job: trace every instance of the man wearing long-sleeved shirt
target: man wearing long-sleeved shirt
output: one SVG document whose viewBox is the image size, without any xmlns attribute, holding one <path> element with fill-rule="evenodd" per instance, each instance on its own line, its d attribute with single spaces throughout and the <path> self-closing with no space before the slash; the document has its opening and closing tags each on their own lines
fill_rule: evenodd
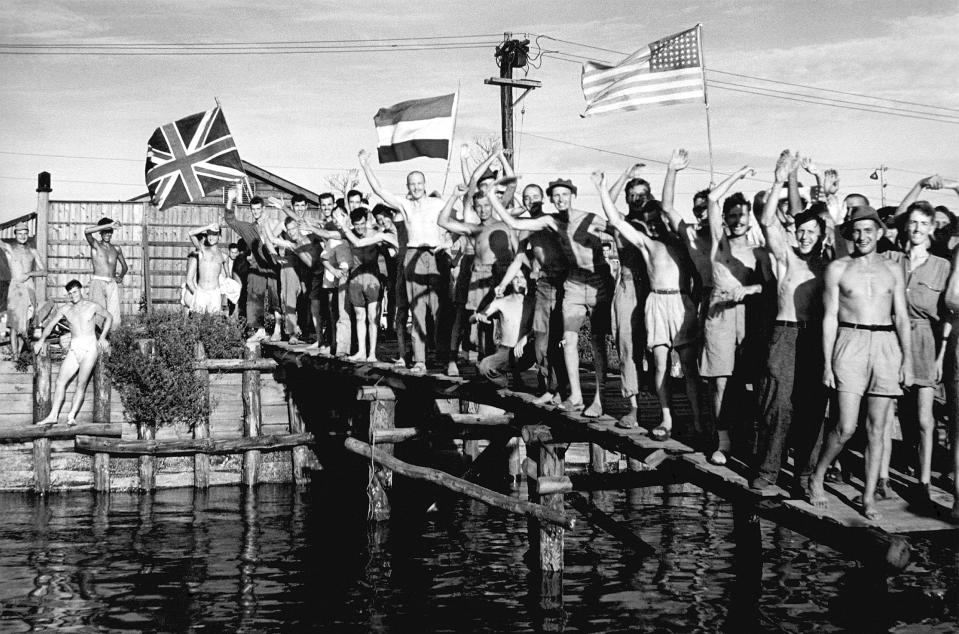
<svg viewBox="0 0 959 634">
<path fill-rule="evenodd" d="M 271 232 L 267 230 L 261 231 L 262 224 L 269 221 L 263 217 L 263 201 L 257 196 L 249 201 L 254 222 L 240 221 L 236 216 L 234 205 L 238 194 L 237 187 L 229 189 L 224 214 L 224 222 L 246 242 L 250 250 L 250 265 L 247 281 L 247 305 L 246 312 L 248 323 L 256 330 L 249 340 L 258 342 L 267 338 L 264 320 L 265 305 L 268 303 L 274 314 L 274 330 L 269 339 L 277 342 L 280 338 L 281 317 L 279 311 L 279 301 L 277 289 L 278 279 L 278 269 L 271 255 Z"/>
</svg>

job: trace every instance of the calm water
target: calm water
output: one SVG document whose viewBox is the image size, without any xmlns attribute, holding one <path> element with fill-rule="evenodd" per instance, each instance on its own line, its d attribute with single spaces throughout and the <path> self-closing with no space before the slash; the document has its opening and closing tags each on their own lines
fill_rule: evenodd
<svg viewBox="0 0 959 634">
<path fill-rule="evenodd" d="M 464 631 L 789 631 L 954 631 L 957 612 L 957 551 L 955 535 L 913 540 L 916 550 L 910 569 L 887 584 L 876 583 L 877 576 L 796 534 L 761 522 L 757 540 L 734 538 L 733 507 L 696 489 L 656 489 L 593 495 L 595 504 L 627 523 L 655 549 L 656 555 L 636 558 L 611 537 L 584 524 L 567 534 L 561 605 L 548 597 L 550 583 L 529 574 L 524 558 L 528 545 L 526 520 L 467 501 L 449 501 L 444 512 L 424 514 L 422 500 L 406 504 L 387 527 L 368 531 L 362 506 L 320 493 L 299 493 L 289 486 L 263 486 L 250 495 L 233 486 L 196 494 L 191 490 L 169 490 L 149 496 L 115 493 L 108 498 L 85 493 L 57 494 L 44 501 L 29 495 L 0 494 L 0 631 L 182 631 L 189 630 L 383 632 Z"/>
</svg>

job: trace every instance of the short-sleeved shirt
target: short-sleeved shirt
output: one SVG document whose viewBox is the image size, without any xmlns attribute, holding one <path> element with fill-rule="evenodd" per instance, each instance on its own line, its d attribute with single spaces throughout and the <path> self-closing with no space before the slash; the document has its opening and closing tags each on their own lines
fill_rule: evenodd
<svg viewBox="0 0 959 634">
<path fill-rule="evenodd" d="M 908 271 L 909 256 L 907 252 L 889 251 L 882 254 L 886 258 L 901 264 L 906 282 L 905 294 L 910 319 L 926 319 L 937 324 L 940 320 L 940 312 L 942 299 L 950 273 L 950 263 L 943 258 L 930 254 L 924 262 L 912 271 Z"/>
<path fill-rule="evenodd" d="M 320 257 L 324 260 L 329 263 L 331 267 L 338 270 L 349 269 L 352 263 L 352 255 L 350 245 L 344 241 L 340 241 L 335 247 L 327 247 L 321 252 Z M 322 287 L 326 289 L 336 288 L 345 285 L 346 281 L 345 277 L 341 279 L 335 278 L 324 266 Z"/>
</svg>

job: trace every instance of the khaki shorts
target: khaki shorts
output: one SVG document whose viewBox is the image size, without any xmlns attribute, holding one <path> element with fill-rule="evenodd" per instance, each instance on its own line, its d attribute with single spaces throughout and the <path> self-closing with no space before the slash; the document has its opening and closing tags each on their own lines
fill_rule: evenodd
<svg viewBox="0 0 959 634">
<path fill-rule="evenodd" d="M 938 383 L 936 373 L 937 339 L 931 323 L 928 319 L 912 319 L 911 324 L 911 350 L 913 377 L 913 385 L 917 387 L 936 387 Z"/>
<path fill-rule="evenodd" d="M 677 290 L 667 293 L 651 291 L 646 298 L 644 311 L 647 336 L 646 346 L 650 349 L 664 345 L 674 349 L 691 343 L 695 340 L 698 321 L 697 310 L 690 298 Z"/>
<path fill-rule="evenodd" d="M 562 309 L 565 332 L 579 332 L 587 316 L 590 316 L 591 328 L 595 334 L 607 334 L 611 333 L 612 279 L 607 270 L 599 273 L 578 272 L 569 276 L 564 284 Z"/>
<path fill-rule="evenodd" d="M 897 335 L 895 331 L 873 331 L 839 326 L 832 358 L 832 367 L 838 392 L 846 392 L 860 395 L 899 396 L 903 393 L 898 379 L 902 362 L 902 354 Z"/>
<path fill-rule="evenodd" d="M 368 305 L 379 301 L 381 296 L 383 287 L 381 279 L 376 275 L 369 272 L 360 272 L 349 279 L 348 286 L 348 296 L 350 301 L 355 308 L 361 308 L 365 309 Z"/>
</svg>

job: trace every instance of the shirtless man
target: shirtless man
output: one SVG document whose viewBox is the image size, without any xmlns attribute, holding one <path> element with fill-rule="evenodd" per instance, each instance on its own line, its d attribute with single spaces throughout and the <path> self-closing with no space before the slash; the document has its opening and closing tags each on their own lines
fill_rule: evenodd
<svg viewBox="0 0 959 634">
<path fill-rule="evenodd" d="M 651 431 L 651 438 L 665 441 L 671 437 L 672 423 L 668 375 L 670 352 L 676 350 L 683 369 L 690 406 L 692 410 L 694 429 L 700 430 L 699 380 L 696 362 L 697 316 L 696 306 L 689 297 L 690 276 L 682 257 L 682 243 L 666 226 L 660 214 L 661 206 L 656 200 L 646 200 L 641 220 L 637 220 L 635 226 L 622 217 L 606 188 L 605 175 L 595 171 L 592 177 L 601 198 L 603 210 L 611 225 L 626 241 L 640 251 L 649 279 L 649 295 L 645 300 L 644 314 L 647 337 L 646 345 L 653 355 L 656 388 L 662 414 L 662 422 Z M 617 425 L 627 429 L 637 426 L 635 413 L 635 393 L 632 397 L 633 419 L 622 418 Z"/>
<path fill-rule="evenodd" d="M 757 454 L 757 473 L 751 484 L 754 489 L 763 490 L 776 484 L 787 439 L 791 435 L 794 439 L 794 473 L 797 479 L 792 491 L 796 497 L 806 497 L 805 486 L 815 464 L 815 450 L 821 430 L 827 394 L 819 378 L 823 370 L 822 345 L 822 299 L 823 277 L 827 263 L 822 254 L 826 228 L 824 219 L 811 209 L 792 216 L 795 244 L 777 212 L 777 202 L 773 193 L 778 192 L 787 176 L 792 158 L 785 150 L 776 166 L 771 193 L 766 196 L 761 222 L 765 232 L 766 244 L 772 258 L 772 270 L 777 282 L 777 313 L 765 370 L 759 388 L 760 414 L 759 444 Z"/>
<path fill-rule="evenodd" d="M 537 370 L 539 402 L 561 402 L 568 389 L 568 380 L 560 347 L 563 330 L 562 307 L 563 287 L 569 268 L 558 232 L 560 218 L 556 215 L 545 214 L 542 205 L 542 190 L 536 185 L 529 185 L 523 189 L 523 204 L 528 207 L 530 218 L 517 218 L 508 213 L 495 197 L 491 200 L 494 212 L 505 223 L 518 233 L 521 246 L 501 281 L 494 289 L 495 297 L 504 297 L 507 286 L 524 268 L 529 270 L 535 289 L 535 301 L 532 320 L 533 348 Z"/>
<path fill-rule="evenodd" d="M 607 222 L 601 216 L 573 208 L 578 189 L 569 180 L 561 179 L 550 183 L 546 193 L 561 217 L 565 219 L 558 234 L 570 267 L 568 276 L 565 281 L 562 307 L 564 335 L 563 339 L 564 359 L 570 384 L 570 396 L 561 406 L 568 412 L 582 411 L 584 404 L 579 373 L 579 331 L 588 315 L 591 322 L 591 341 L 596 381 L 596 390 L 593 401 L 582 413 L 587 417 L 597 417 L 603 414 L 602 396 L 607 366 L 605 339 L 611 328 L 612 279 L 610 269 L 604 257 L 602 234 L 608 234 Z"/>
<path fill-rule="evenodd" d="M 717 431 L 717 447 L 710 457 L 711 463 L 723 465 L 731 445 L 729 427 L 733 404 L 743 406 L 747 394 L 746 385 L 754 383 L 760 359 L 761 336 L 758 312 L 761 306 L 757 296 L 761 294 L 768 269 L 768 257 L 764 249 L 749 238 L 751 213 L 749 203 L 740 192 L 725 199 L 721 211 L 719 205 L 733 184 L 755 173 L 750 167 L 743 167 L 709 192 L 708 224 L 710 232 L 710 257 L 712 265 L 712 290 L 704 328 L 704 343 L 700 366 L 701 375 L 709 380 L 713 393 L 713 413 Z"/>
<path fill-rule="evenodd" d="M 33 278 L 46 275 L 41 257 L 36 248 L 27 245 L 29 238 L 29 227 L 24 221 L 16 225 L 14 230 L 15 242 L 11 244 L 0 240 L 0 247 L 6 255 L 11 275 L 7 304 L 8 326 L 10 333 L 10 341 L 12 357 L 18 360 L 24 339 L 29 341 L 29 323 L 36 309 L 36 296 Z"/>
<path fill-rule="evenodd" d="M 93 265 L 93 274 L 90 284 L 90 299 L 107 309 L 113 318 L 114 324 L 119 325 L 121 320 L 119 286 L 128 270 L 128 266 L 120 248 L 111 243 L 115 228 L 119 228 L 120 222 L 104 217 L 95 226 L 85 227 L 84 235 L 91 248 L 91 257 Z M 94 234 L 99 234 L 100 240 L 94 239 Z M 120 267 L 119 275 L 117 271 L 118 263 Z"/>
<path fill-rule="evenodd" d="M 384 189 L 369 164 L 369 154 L 362 149 L 359 153 L 359 161 L 373 192 L 389 206 L 399 211 L 407 231 L 407 244 L 403 267 L 409 309 L 412 314 L 413 328 L 412 336 L 414 364 L 412 371 L 418 374 L 426 373 L 427 315 L 431 316 L 436 338 L 437 352 L 440 362 L 446 361 L 449 351 L 448 333 L 440 333 L 438 327 L 441 305 L 447 301 L 449 281 L 447 261 L 437 253 L 444 247 L 445 239 L 437 222 L 444 205 L 443 200 L 427 196 L 425 177 L 420 171 L 409 172 L 406 180 L 408 197 L 400 197 Z"/>
<path fill-rule="evenodd" d="M 82 298 L 82 283 L 74 279 L 67 283 L 65 287 L 71 303 L 59 307 L 45 327 L 39 339 L 34 346 L 34 350 L 37 355 L 53 329 L 62 319 L 66 319 L 71 332 L 70 346 L 60 368 L 49 415 L 37 424 L 42 425 L 51 425 L 56 424 L 65 399 L 65 391 L 69 382 L 76 376 L 77 382 L 71 408 L 67 420 L 67 425 L 74 426 L 84 400 L 86 388 L 100 352 L 108 347 L 107 338 L 113 322 L 112 315 L 99 304 Z M 96 318 L 103 318 L 103 325 L 99 339 L 95 334 Z"/>
<path fill-rule="evenodd" d="M 866 421 L 867 439 L 865 483 L 862 512 L 867 519 L 874 520 L 881 516 L 875 505 L 875 492 L 880 467 L 884 429 L 895 398 L 902 394 L 902 387 L 912 384 L 912 367 L 910 323 L 905 297 L 905 282 L 901 265 L 881 257 L 875 250 L 883 226 L 877 212 L 867 205 L 853 208 L 843 230 L 843 237 L 853 243 L 853 253 L 831 263 L 825 274 L 823 337 L 824 367 L 823 381 L 827 388 L 836 389 L 839 415 L 837 425 L 825 438 L 825 446 L 809 482 L 810 503 L 819 508 L 828 506 L 823 484 L 826 471 L 856 430 L 862 398 L 866 397 Z"/>
<path fill-rule="evenodd" d="M 230 278 L 228 266 L 229 258 L 218 246 L 222 230 L 217 222 L 191 231 L 190 238 L 196 249 L 196 258 L 189 258 L 186 286 L 189 292 L 193 294 L 193 300 L 190 309 L 190 313 L 202 313 L 219 314 L 222 309 L 221 295 L 225 292 L 221 287 L 221 281 Z M 205 236 L 205 240 L 200 240 L 200 235 Z"/>
</svg>

